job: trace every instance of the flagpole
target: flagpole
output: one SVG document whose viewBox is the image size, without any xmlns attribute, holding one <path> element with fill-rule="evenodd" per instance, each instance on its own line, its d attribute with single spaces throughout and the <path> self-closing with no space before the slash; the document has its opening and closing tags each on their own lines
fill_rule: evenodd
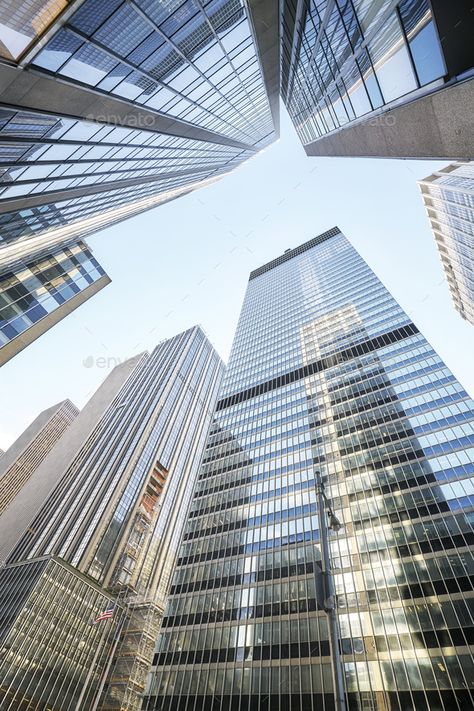
<svg viewBox="0 0 474 711">
<path fill-rule="evenodd" d="M 99 692 L 94 698 L 93 706 L 90 711 L 96 711 L 102 690 L 105 683 L 105 676 L 109 671 L 112 657 L 116 650 L 120 633 L 126 616 L 125 614 L 118 626 L 115 634 L 113 647 L 110 653 L 106 669 L 104 674 L 101 678 Z M 99 657 L 102 650 L 100 642 L 98 645 L 84 683 L 78 700 L 75 707 L 75 711 L 83 711 L 81 705 L 88 688 L 89 683 L 93 674 Z M 113 620 L 113 616 L 106 619 L 99 620 L 98 618 L 91 622 L 92 625 L 98 624 L 109 619 Z M 113 609 L 115 611 L 120 598 L 120 592 L 115 601 Z M 101 642 L 104 636 L 105 628 L 102 632 Z M 125 608 L 120 608 L 125 613 Z"/>
</svg>

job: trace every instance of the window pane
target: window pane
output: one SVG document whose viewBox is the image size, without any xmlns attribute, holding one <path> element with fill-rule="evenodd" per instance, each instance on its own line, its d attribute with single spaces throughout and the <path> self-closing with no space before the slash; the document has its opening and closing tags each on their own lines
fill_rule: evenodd
<svg viewBox="0 0 474 711">
<path fill-rule="evenodd" d="M 444 63 L 436 30 L 433 22 L 428 0 L 404 0 L 399 6 L 400 14 L 420 83 L 424 85 L 443 76 L 445 72 Z"/>
<path fill-rule="evenodd" d="M 379 83 L 386 102 L 393 100 L 417 88 L 417 83 L 414 75 L 409 56 L 398 18 L 394 15 L 387 23 L 380 33 L 368 47 Z"/>
</svg>

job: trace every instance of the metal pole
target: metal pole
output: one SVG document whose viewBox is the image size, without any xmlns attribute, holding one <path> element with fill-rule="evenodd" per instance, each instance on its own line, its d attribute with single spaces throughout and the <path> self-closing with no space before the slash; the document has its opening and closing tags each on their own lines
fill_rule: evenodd
<svg viewBox="0 0 474 711">
<path fill-rule="evenodd" d="M 91 711 L 97 711 L 97 710 L 106 681 L 111 667 L 112 661 L 120 640 L 120 636 L 126 619 L 126 610 L 124 609 L 124 613 L 118 626 L 115 633 L 113 645 L 108 658 L 107 664 L 103 672 L 94 700 Z"/>
<path fill-rule="evenodd" d="M 90 689 L 88 688 L 98 660 L 100 655 L 102 652 L 102 639 L 104 638 L 104 634 L 105 630 L 103 629 L 101 634 L 100 641 L 96 643 L 96 650 L 94 656 L 92 660 L 78 700 L 75 707 L 75 711 L 83 711 L 83 701 L 86 694 Z"/>
<path fill-rule="evenodd" d="M 339 635 L 332 572 L 331 567 L 327 520 L 325 505 L 325 497 L 324 488 L 320 471 L 315 471 L 318 512 L 320 532 L 321 555 L 324 597 L 324 608 L 327 615 L 332 676 L 334 693 L 335 711 L 347 711 L 344 684 L 344 677 L 339 645 Z"/>
</svg>

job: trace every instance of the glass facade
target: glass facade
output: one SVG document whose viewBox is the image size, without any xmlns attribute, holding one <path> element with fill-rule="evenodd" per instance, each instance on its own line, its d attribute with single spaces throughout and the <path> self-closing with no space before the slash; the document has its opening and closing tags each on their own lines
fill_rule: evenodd
<svg viewBox="0 0 474 711">
<path fill-rule="evenodd" d="M 307 11 L 300 14 L 300 4 L 293 0 L 287 0 L 282 18 L 282 95 L 303 144 L 308 144 L 363 117 L 369 119 L 371 114 L 381 108 L 401 99 L 405 101 L 431 88 L 445 76 L 446 70 L 429 0 L 406 0 L 396 3 L 379 0 L 311 0 L 307 4 Z"/>
<path fill-rule="evenodd" d="M 73 225 L 76 239 L 195 188 L 231 170 L 276 138 L 254 27 L 244 0 L 169 0 L 159 3 L 148 0 L 90 0 L 71 2 L 58 21 L 44 34 L 46 18 L 57 14 L 66 3 L 46 3 L 40 21 L 38 4 L 0 0 L 0 19 L 26 28 L 20 37 L 35 35 L 37 39 L 18 71 L 31 69 L 48 100 L 38 103 L 39 86 L 23 95 L 22 110 L 12 110 L 18 103 L 4 98 L 0 110 L 0 243 L 49 233 L 57 242 L 63 226 Z"/>
<path fill-rule="evenodd" d="M 121 643 L 116 651 L 104 709 L 140 709 L 147 670 L 153 655 L 153 645 L 176 560 L 182 532 L 199 468 L 223 371 L 223 364 L 201 329 L 195 327 L 158 345 L 151 354 L 145 353 L 117 367 L 129 370 L 129 374 L 110 406 L 102 415 L 78 451 L 73 452 L 57 483 L 8 558 L 8 564 L 56 555 L 116 596 L 125 591 L 130 598 Z"/>
<path fill-rule="evenodd" d="M 148 545 L 154 551 L 150 558 L 155 564 L 159 546 L 166 540 L 168 552 L 179 544 L 179 534 L 169 528 L 183 505 L 186 509 L 187 483 L 192 480 L 201 457 L 199 442 L 206 434 L 216 388 L 222 369 L 220 360 L 201 330 L 197 327 L 158 345 L 151 355 L 145 354 L 137 361 L 130 362 L 130 376 L 84 446 L 82 453 L 71 462 L 60 481 L 9 558 L 12 562 L 53 554 L 59 556 L 101 583 L 111 585 L 128 583 L 133 576 L 118 564 L 117 552 L 127 539 L 130 517 L 136 511 L 156 469 L 166 473 L 166 488 Z M 145 567 L 140 574 L 140 592 L 145 592 L 151 584 L 156 569 Z M 166 564 L 159 572 L 164 575 L 163 590 L 167 588 L 166 579 L 169 574 Z M 179 502 L 178 493 L 186 498 Z"/>
<path fill-rule="evenodd" d="M 52 558 L 38 560 L 5 567 L 0 572 L 0 706 L 3 711 L 29 711 L 34 708 L 52 711 L 73 711 L 90 708 L 100 690 L 101 676 L 113 649 L 115 635 L 124 620 L 123 606 L 101 589 L 62 561 Z M 90 623 L 101 614 L 114 606 L 113 618 L 95 625 Z"/>
<path fill-rule="evenodd" d="M 474 164 L 454 163 L 435 173 L 419 183 L 427 212 L 451 292 L 455 307 L 464 318 L 474 325 Z"/>
<path fill-rule="evenodd" d="M 55 36 L 34 58 L 32 66 L 120 97 L 243 142 L 253 145 L 266 140 L 273 130 L 266 94 L 245 3 L 240 0 L 175 0 L 159 4 L 151 0 L 115 0 L 99 3 L 95 0 L 85 0 Z"/>
<path fill-rule="evenodd" d="M 85 243 L 80 242 L 64 247 L 58 247 L 48 254 L 25 261 L 14 263 L 0 274 L 0 363 L 5 362 L 2 357 L 2 349 L 8 352 L 7 359 L 11 357 L 10 346 L 16 352 L 22 348 L 23 338 L 34 332 L 34 327 L 40 327 L 38 335 L 63 316 L 66 305 L 70 311 L 77 302 L 88 298 L 87 289 L 95 285 L 100 288 L 109 283 L 109 279 Z M 19 344 L 16 350 L 17 338 Z"/>
<path fill-rule="evenodd" d="M 473 626 L 474 463 L 474 403 L 380 281 L 336 227 L 252 272 L 188 519 L 157 645 L 144 708 L 148 710 L 328 711 L 334 708 L 327 621 L 322 590 L 315 470 L 320 470 L 327 494 L 343 527 L 330 541 L 342 659 L 349 708 L 379 711 L 466 711 L 473 707 Z"/>
<path fill-rule="evenodd" d="M 82 120 L 58 119 L 29 112 L 1 111 L 0 144 L 0 158 L 14 164 L 3 171 L 0 182 L 0 200 L 43 194 L 47 203 L 47 194 L 88 186 L 111 184 L 110 190 L 100 191 L 101 201 L 95 208 L 113 198 L 112 188 L 120 188 L 123 180 L 125 188 L 135 188 L 135 191 L 121 191 L 121 203 L 126 202 L 130 192 L 133 198 L 154 194 L 150 190 L 150 180 L 154 192 L 172 188 L 195 181 L 199 177 L 206 178 L 218 171 L 229 170 L 236 157 L 247 158 L 253 153 L 248 150 L 242 157 L 242 150 L 234 147 L 156 134 L 149 130 L 131 129 Z M 56 224 L 89 214 L 80 208 L 85 202 L 79 192 L 77 201 L 58 201 L 57 216 L 46 215 L 44 219 L 54 220 Z M 23 214 L 34 227 L 40 216 Z M 89 190 L 87 204 L 94 204 Z M 138 192 L 136 186 L 148 179 Z M 130 185 L 130 179 L 142 179 Z M 8 217 L 2 220 L 8 225 Z"/>
</svg>

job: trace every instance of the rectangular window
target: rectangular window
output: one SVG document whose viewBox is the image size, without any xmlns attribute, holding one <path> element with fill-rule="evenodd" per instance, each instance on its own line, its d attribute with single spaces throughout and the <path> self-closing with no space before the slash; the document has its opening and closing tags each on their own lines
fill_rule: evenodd
<svg viewBox="0 0 474 711">
<path fill-rule="evenodd" d="M 410 58 L 400 24 L 397 16 L 394 14 L 386 23 L 379 34 L 369 44 L 369 51 L 375 71 L 385 102 L 387 103 L 416 89 L 417 85 Z"/>
<path fill-rule="evenodd" d="M 443 76 L 446 72 L 440 44 L 428 0 L 403 0 L 399 6 L 399 13 L 415 67 L 420 85 L 425 85 Z"/>
</svg>

